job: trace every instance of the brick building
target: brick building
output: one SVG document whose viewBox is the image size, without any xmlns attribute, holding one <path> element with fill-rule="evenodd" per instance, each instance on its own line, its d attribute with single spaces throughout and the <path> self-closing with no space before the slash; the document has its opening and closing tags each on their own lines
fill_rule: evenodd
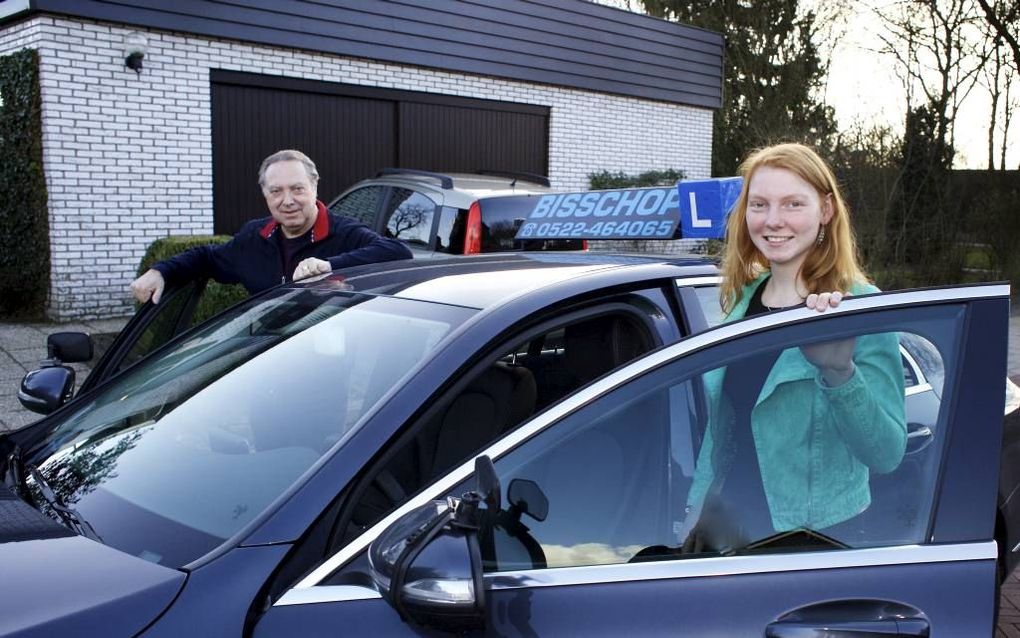
<svg viewBox="0 0 1020 638">
<path fill-rule="evenodd" d="M 206 0 L 185 3 L 112 0 L 6 0 L 0 3 L 0 56 L 28 47 L 39 51 L 44 163 L 49 199 L 52 265 L 49 315 L 58 319 L 120 316 L 131 311 L 127 287 L 148 244 L 168 234 L 232 233 L 243 219 L 266 215 L 254 178 L 259 159 L 282 146 L 305 149 L 321 167 L 320 198 L 327 200 L 351 183 L 387 165 L 450 171 L 486 168 L 547 173 L 556 188 L 586 189 L 588 174 L 605 169 L 630 173 L 676 167 L 692 178 L 710 175 L 711 118 L 721 99 L 723 42 L 720 35 L 579 0 L 311 2 L 295 0 L 230 7 Z M 140 73 L 125 67 L 126 43 L 140 35 L 147 46 Z"/>
</svg>

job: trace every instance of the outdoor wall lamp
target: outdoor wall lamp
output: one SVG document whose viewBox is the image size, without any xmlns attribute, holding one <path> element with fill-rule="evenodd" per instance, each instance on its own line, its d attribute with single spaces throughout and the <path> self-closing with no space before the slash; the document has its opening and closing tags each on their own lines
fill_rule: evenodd
<svg viewBox="0 0 1020 638">
<path fill-rule="evenodd" d="M 134 30 L 125 37 L 125 46 L 124 50 L 125 62 L 126 67 L 131 69 L 140 74 L 143 64 L 143 59 L 145 55 L 147 46 L 147 41 L 143 34 Z"/>
</svg>

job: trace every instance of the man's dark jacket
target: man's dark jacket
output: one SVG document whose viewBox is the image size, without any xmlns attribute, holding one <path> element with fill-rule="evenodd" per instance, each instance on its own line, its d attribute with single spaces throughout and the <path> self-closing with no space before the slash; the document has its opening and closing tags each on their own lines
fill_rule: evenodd
<svg viewBox="0 0 1020 638">
<path fill-rule="evenodd" d="M 154 265 L 169 285 L 181 284 L 199 278 L 211 278 L 222 283 L 241 283 L 251 295 L 291 279 L 294 271 L 284 273 L 282 253 L 277 235 L 282 232 L 278 223 L 271 217 L 249 221 L 227 244 L 197 247 Z M 291 260 L 293 267 L 305 258 L 314 257 L 329 261 L 333 269 L 364 264 L 408 258 L 412 256 L 408 248 L 398 240 L 382 237 L 363 224 L 350 218 L 328 212 L 322 202 L 317 202 L 318 215 L 311 231 L 311 241 L 298 250 Z"/>
</svg>

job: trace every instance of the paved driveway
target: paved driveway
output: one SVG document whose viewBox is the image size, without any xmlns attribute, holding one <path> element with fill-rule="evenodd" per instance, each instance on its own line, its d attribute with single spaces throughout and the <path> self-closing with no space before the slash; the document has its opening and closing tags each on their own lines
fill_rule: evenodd
<svg viewBox="0 0 1020 638">
<path fill-rule="evenodd" d="M 105 346 L 124 326 L 126 319 L 109 319 L 60 324 L 44 323 L 0 323 L 0 430 L 12 429 L 37 420 L 40 416 L 21 407 L 17 395 L 21 379 L 27 372 L 36 368 L 41 360 L 46 358 L 46 338 L 50 333 L 65 331 L 79 331 L 93 334 L 98 349 Z M 73 364 L 79 384 L 86 376 L 91 367 L 86 364 Z"/>
</svg>

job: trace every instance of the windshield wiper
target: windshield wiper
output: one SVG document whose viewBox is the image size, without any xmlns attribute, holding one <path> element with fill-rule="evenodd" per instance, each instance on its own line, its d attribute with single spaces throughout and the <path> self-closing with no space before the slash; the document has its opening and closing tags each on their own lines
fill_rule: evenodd
<svg viewBox="0 0 1020 638">
<path fill-rule="evenodd" d="M 72 530 L 85 537 L 98 542 L 103 542 L 92 526 L 74 509 L 64 504 L 61 498 L 56 494 L 40 472 L 34 465 L 24 464 L 24 468 L 29 474 L 38 488 L 40 493 L 50 507 Z"/>
<path fill-rule="evenodd" d="M 8 455 L 6 461 L 6 468 L 3 479 L 5 484 L 16 494 L 20 494 L 24 483 L 24 477 L 21 470 L 21 452 L 19 447 L 15 446 L 13 450 Z"/>
</svg>

